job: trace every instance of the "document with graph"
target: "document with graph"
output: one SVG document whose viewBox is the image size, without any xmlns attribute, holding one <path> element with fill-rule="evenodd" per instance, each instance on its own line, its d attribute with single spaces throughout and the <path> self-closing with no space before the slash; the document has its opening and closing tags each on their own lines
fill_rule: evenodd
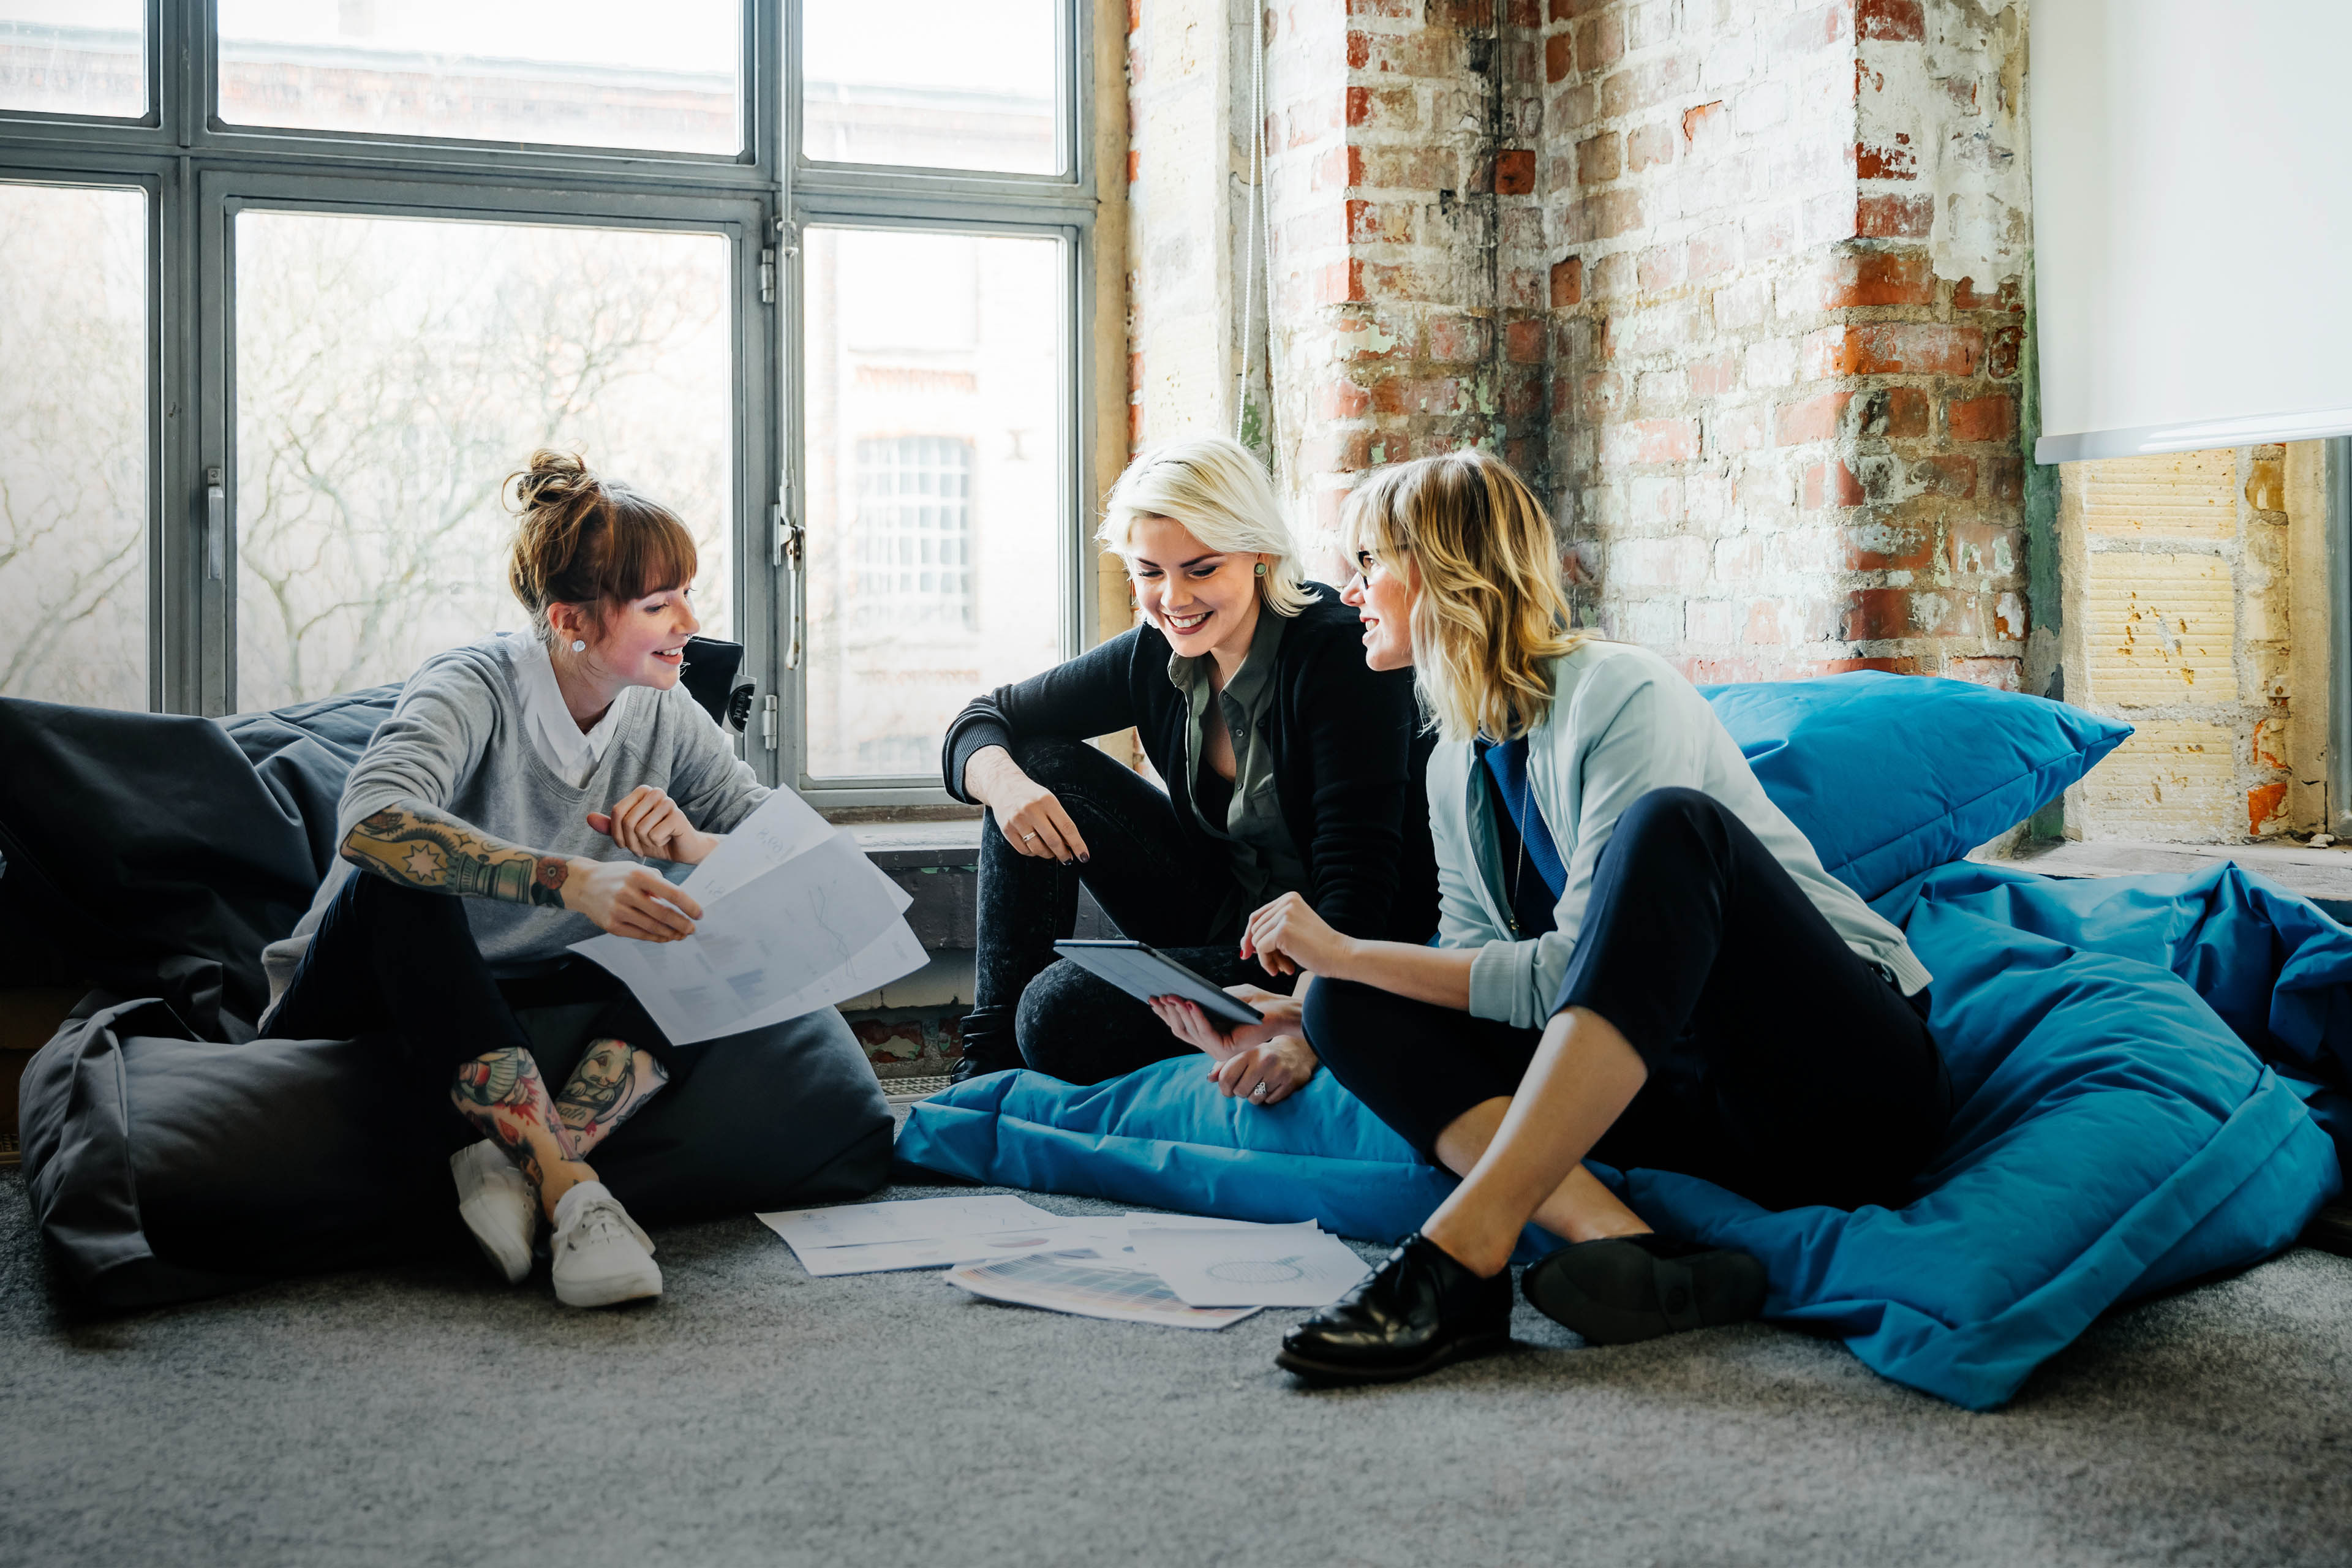
<svg viewBox="0 0 2352 1568">
<path fill-rule="evenodd" d="M 572 946 L 624 981 L 673 1044 L 688 1044 L 765 1027 L 867 992 L 922 966 L 927 954 L 903 916 L 911 899 L 862 853 L 850 835 L 833 827 L 788 788 L 772 795 L 683 884 L 703 909 L 695 934 L 674 942 L 647 942 L 606 933 Z"/>
</svg>

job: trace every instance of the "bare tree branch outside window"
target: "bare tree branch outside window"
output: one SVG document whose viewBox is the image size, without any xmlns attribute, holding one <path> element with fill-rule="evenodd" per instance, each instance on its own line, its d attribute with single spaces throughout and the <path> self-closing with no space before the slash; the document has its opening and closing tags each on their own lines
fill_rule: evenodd
<svg viewBox="0 0 2352 1568">
<path fill-rule="evenodd" d="M 0 184 L 0 694 L 142 710 L 148 705 L 147 403 L 146 198 L 143 193 Z"/>
<path fill-rule="evenodd" d="M 719 236 L 247 212 L 237 219 L 238 704 L 250 710 L 402 679 L 429 653 L 524 621 L 505 584 L 513 519 L 499 505 L 500 482 L 539 445 L 579 449 L 600 475 L 625 481 L 678 512 L 702 551 L 697 611 L 715 636 L 730 626 L 729 247 Z"/>
</svg>

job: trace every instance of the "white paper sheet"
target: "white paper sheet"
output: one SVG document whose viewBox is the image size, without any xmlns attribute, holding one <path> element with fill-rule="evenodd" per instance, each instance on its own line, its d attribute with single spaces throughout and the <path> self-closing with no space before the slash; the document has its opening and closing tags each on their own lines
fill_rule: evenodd
<svg viewBox="0 0 2352 1568">
<path fill-rule="evenodd" d="M 1104 1258 L 1091 1250 L 1036 1254 L 950 1268 L 943 1277 L 948 1283 L 990 1300 L 1091 1317 L 1201 1330 L 1218 1330 L 1253 1315 L 1257 1308 L 1203 1310 L 1186 1305 L 1157 1276 Z"/>
<path fill-rule="evenodd" d="M 922 966 L 927 954 L 902 916 L 911 899 L 864 856 L 849 835 L 832 828 L 791 790 L 778 790 L 723 842 L 684 884 L 704 910 L 695 934 L 675 942 L 646 942 L 604 933 L 572 947 L 621 978 L 674 1044 L 686 1044 L 764 1027 L 871 990 Z"/>
<path fill-rule="evenodd" d="M 1322 1233 L 1312 1220 L 1295 1225 L 1236 1226 L 1229 1224 L 1207 1229 L 1140 1225 L 1130 1231 L 1137 1258 L 1188 1305 L 1205 1308 L 1246 1307 L 1316 1308 L 1328 1305 L 1369 1273 L 1366 1264 L 1339 1238 Z"/>
<path fill-rule="evenodd" d="M 910 1200 L 760 1214 L 756 1216 L 787 1242 L 805 1269 L 814 1277 L 945 1267 L 1050 1249 L 1124 1246 L 1127 1233 L 1119 1222 L 1058 1216 L 1009 1194 Z"/>
</svg>

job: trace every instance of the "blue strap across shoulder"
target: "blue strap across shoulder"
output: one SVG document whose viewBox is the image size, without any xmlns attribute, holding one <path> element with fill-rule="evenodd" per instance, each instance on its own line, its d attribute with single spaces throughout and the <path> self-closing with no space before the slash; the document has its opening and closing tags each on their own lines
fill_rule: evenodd
<svg viewBox="0 0 2352 1568">
<path fill-rule="evenodd" d="M 1521 737 L 1486 748 L 1484 760 L 1498 785 L 1512 823 L 1523 839 L 1527 856 L 1556 900 L 1565 892 L 1566 868 L 1541 812 L 1532 801 L 1527 769 L 1527 742 Z"/>
</svg>

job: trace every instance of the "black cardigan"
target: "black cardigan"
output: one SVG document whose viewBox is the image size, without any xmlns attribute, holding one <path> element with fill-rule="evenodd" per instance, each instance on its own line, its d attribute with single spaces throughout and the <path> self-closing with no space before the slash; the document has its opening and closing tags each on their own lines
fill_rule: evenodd
<svg viewBox="0 0 2352 1568">
<path fill-rule="evenodd" d="M 1374 672 L 1364 663 L 1358 616 L 1324 584 L 1307 584 L 1318 599 L 1290 620 L 1276 653 L 1274 705 L 1267 717 L 1277 795 L 1287 830 L 1308 868 L 1308 901 L 1331 926 L 1350 935 L 1419 942 L 1436 929 L 1437 887 L 1423 776 L 1434 738 L 1423 732 L 1410 670 Z M 1168 677 L 1171 647 L 1162 632 L 1139 626 L 1050 670 L 976 699 L 957 716 L 944 738 L 943 772 L 949 793 L 970 803 L 962 780 L 969 758 L 982 749 L 1034 736 L 1085 740 L 1134 727 L 1173 800 L 1179 826 L 1194 854 L 1222 859 L 1230 850 L 1202 829 L 1190 805 L 1191 781 L 1185 774 L 1187 701 Z"/>
</svg>

